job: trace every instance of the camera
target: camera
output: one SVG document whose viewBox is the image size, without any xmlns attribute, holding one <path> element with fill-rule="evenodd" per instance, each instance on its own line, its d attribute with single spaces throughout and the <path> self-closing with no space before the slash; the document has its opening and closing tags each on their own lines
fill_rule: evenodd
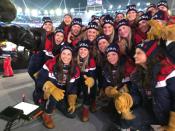
<svg viewBox="0 0 175 131">
<path fill-rule="evenodd" d="M 11 42 L 17 45 L 18 46 L 23 46 L 27 49 L 31 51 L 34 50 L 41 50 L 43 43 L 45 42 L 46 34 L 45 30 L 41 28 L 26 28 L 19 25 L 14 25 L 8 24 L 10 25 L 0 25 L 0 41 L 4 41 L 6 40 Z"/>
</svg>

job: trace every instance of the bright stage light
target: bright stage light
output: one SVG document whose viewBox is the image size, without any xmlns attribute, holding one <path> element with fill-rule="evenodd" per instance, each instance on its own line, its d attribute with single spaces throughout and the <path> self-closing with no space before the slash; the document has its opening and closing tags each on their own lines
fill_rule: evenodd
<svg viewBox="0 0 175 131">
<path fill-rule="evenodd" d="M 70 12 L 73 13 L 75 12 L 74 8 L 71 8 Z"/>
<path fill-rule="evenodd" d="M 150 4 L 150 2 L 147 2 L 146 5 L 149 6 Z"/>
<path fill-rule="evenodd" d="M 22 13 L 22 8 L 18 7 L 17 8 L 17 12 L 18 14 Z"/>
<path fill-rule="evenodd" d="M 53 9 L 52 10 L 51 9 L 49 13 L 51 13 L 49 14 L 53 16 L 55 13 Z"/>
<path fill-rule="evenodd" d="M 113 7 L 113 5 L 111 5 L 110 4 L 109 9 L 112 9 Z"/>
<path fill-rule="evenodd" d="M 138 2 L 137 4 L 138 8 L 140 6 L 140 2 Z"/>
<path fill-rule="evenodd" d="M 27 8 L 25 10 L 25 15 L 30 15 L 30 10 L 31 9 Z"/>
<path fill-rule="evenodd" d="M 31 10 L 31 15 L 35 17 L 38 16 L 38 10 L 34 9 Z"/>
<path fill-rule="evenodd" d="M 46 9 L 44 12 L 44 15 L 48 15 L 48 11 Z"/>
<path fill-rule="evenodd" d="M 67 14 L 68 12 L 67 8 L 66 7 L 63 11 L 64 14 Z"/>
<path fill-rule="evenodd" d="M 103 13 L 107 13 L 107 10 L 105 9 L 104 8 Z"/>
<path fill-rule="evenodd" d="M 63 11 L 59 8 L 58 7 L 55 11 L 55 13 L 57 16 L 61 16 L 62 12 Z"/>
<path fill-rule="evenodd" d="M 138 11 L 142 11 L 142 8 L 139 8 Z"/>
<path fill-rule="evenodd" d="M 38 11 L 38 15 L 41 15 L 42 14 L 41 11 Z"/>
</svg>

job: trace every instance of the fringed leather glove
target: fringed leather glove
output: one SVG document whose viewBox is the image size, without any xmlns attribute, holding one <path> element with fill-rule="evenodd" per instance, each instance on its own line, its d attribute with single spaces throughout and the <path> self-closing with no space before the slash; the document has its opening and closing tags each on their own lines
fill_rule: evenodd
<svg viewBox="0 0 175 131">
<path fill-rule="evenodd" d="M 75 112 L 76 107 L 75 107 L 77 96 L 78 95 L 70 94 L 72 95 L 68 95 L 68 103 L 69 105 L 68 112 L 72 112 L 71 113 Z"/>
<path fill-rule="evenodd" d="M 46 81 L 43 87 L 44 95 L 44 99 L 48 99 L 50 96 L 51 95 L 58 101 L 62 100 L 64 97 L 64 93 L 65 91 L 61 89 L 60 89 L 54 85 L 51 81 Z"/>
<path fill-rule="evenodd" d="M 92 77 L 88 77 L 85 75 L 84 74 L 85 82 L 85 86 L 86 84 L 88 88 L 90 88 L 94 86 L 94 79 Z"/>
<path fill-rule="evenodd" d="M 130 120 L 134 119 L 135 117 L 130 110 L 131 106 L 132 108 L 133 102 L 132 97 L 127 93 L 118 93 L 115 97 L 115 107 L 118 112 L 119 113 L 121 114 L 123 119 Z"/>
<path fill-rule="evenodd" d="M 111 86 L 109 86 L 105 88 L 105 94 L 109 97 L 114 97 L 118 92 L 116 88 Z"/>
</svg>

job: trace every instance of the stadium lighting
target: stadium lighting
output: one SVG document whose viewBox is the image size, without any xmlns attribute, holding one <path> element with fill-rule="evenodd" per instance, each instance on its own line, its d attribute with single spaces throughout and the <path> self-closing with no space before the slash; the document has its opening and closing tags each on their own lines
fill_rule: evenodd
<svg viewBox="0 0 175 131">
<path fill-rule="evenodd" d="M 55 11 L 55 13 L 57 16 L 61 16 L 62 12 L 63 11 L 59 8 L 58 7 Z"/>
<path fill-rule="evenodd" d="M 30 15 L 30 9 L 26 8 L 25 11 L 25 15 Z"/>
<path fill-rule="evenodd" d="M 138 11 L 142 11 L 141 7 L 140 9 L 139 7 Z"/>
<path fill-rule="evenodd" d="M 31 15 L 35 17 L 38 15 L 38 10 L 34 9 L 31 10 Z"/>
<path fill-rule="evenodd" d="M 64 14 L 67 14 L 68 12 L 67 8 L 66 7 L 63 11 Z"/>
<path fill-rule="evenodd" d="M 88 18 L 89 18 L 96 13 L 95 12 L 94 10 L 89 10 L 86 15 L 87 17 Z"/>
<path fill-rule="evenodd" d="M 41 11 L 38 11 L 38 15 L 41 15 Z"/>
<path fill-rule="evenodd" d="M 46 9 L 44 12 L 44 15 L 48 15 L 48 11 Z"/>
<path fill-rule="evenodd" d="M 70 11 L 72 13 L 76 12 L 75 11 L 74 8 L 71 8 Z"/>
<path fill-rule="evenodd" d="M 19 14 L 22 13 L 22 8 L 18 7 L 17 10 L 18 15 Z"/>
<path fill-rule="evenodd" d="M 112 9 L 113 7 L 113 5 L 111 5 L 110 4 L 109 9 Z"/>
<path fill-rule="evenodd" d="M 121 5 L 120 6 L 119 4 L 118 9 L 121 9 Z"/>
<path fill-rule="evenodd" d="M 147 2 L 146 5 L 149 6 L 150 4 L 150 2 Z"/>
<path fill-rule="evenodd" d="M 107 10 L 105 9 L 104 8 L 103 13 L 107 13 Z"/>
<path fill-rule="evenodd" d="M 87 13 L 91 13 L 91 14 L 95 13 L 94 10 L 88 10 L 90 11 Z"/>
<path fill-rule="evenodd" d="M 53 9 L 51 10 L 50 10 L 49 14 L 50 12 L 50 15 L 54 16 L 55 13 Z"/>
<path fill-rule="evenodd" d="M 140 2 L 138 2 L 137 4 L 138 8 L 140 6 Z"/>
</svg>

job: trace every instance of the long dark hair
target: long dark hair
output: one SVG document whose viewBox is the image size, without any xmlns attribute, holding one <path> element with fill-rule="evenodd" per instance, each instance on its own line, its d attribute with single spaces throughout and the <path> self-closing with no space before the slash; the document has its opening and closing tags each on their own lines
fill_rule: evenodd
<svg viewBox="0 0 175 131">
<path fill-rule="evenodd" d="M 155 80 L 153 72 L 155 65 L 156 65 L 160 64 L 160 66 L 162 66 L 161 63 L 160 63 L 162 59 L 163 61 L 166 57 L 165 53 L 158 47 L 158 48 L 155 55 L 154 54 L 154 58 L 152 57 L 148 57 L 147 60 L 146 65 L 147 69 L 144 69 L 142 66 L 138 65 L 137 66 L 137 71 L 138 77 L 140 80 L 142 87 L 146 89 L 150 89 L 151 87 L 152 81 L 154 81 Z"/>
<path fill-rule="evenodd" d="M 95 58 L 97 65 L 102 67 L 103 65 L 104 67 L 104 60 L 106 63 L 105 59 L 106 61 L 106 55 L 101 52 L 97 49 L 96 51 L 97 53 Z"/>
<path fill-rule="evenodd" d="M 61 59 L 61 54 L 56 60 L 56 64 L 54 66 L 54 74 L 57 80 L 57 81 L 61 83 L 63 79 L 63 70 L 64 64 Z M 68 78 L 66 82 L 66 83 L 70 81 L 70 80 L 74 75 L 76 67 L 73 57 L 73 56 L 72 54 L 72 59 L 70 64 L 68 66 Z"/>
<path fill-rule="evenodd" d="M 64 21 L 64 20 L 60 23 L 59 28 L 64 29 L 65 26 L 69 26 L 71 25 L 66 25 Z"/>
</svg>

